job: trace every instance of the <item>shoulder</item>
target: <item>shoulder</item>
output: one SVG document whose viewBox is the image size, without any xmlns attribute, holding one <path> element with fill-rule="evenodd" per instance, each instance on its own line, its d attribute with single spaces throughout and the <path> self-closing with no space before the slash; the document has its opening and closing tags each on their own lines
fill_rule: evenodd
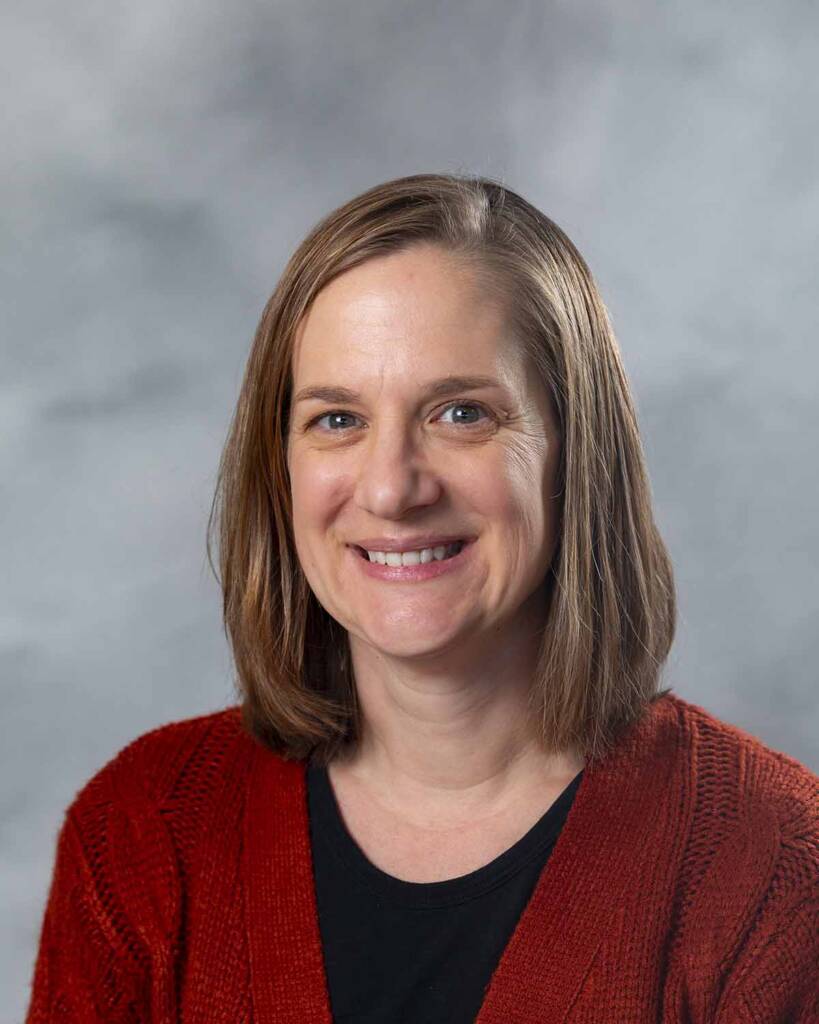
<svg viewBox="0 0 819 1024">
<path fill-rule="evenodd" d="M 720 1019 L 739 1019 L 734 1002 L 760 999 L 760 992 L 749 995 L 748 985 L 766 977 L 786 978 L 794 993 L 819 952 L 819 934 L 815 927 L 819 906 L 819 777 L 795 759 L 768 746 L 751 733 L 676 695 L 671 693 L 654 704 L 643 724 L 648 767 L 661 758 L 673 760 L 681 787 L 666 795 L 679 809 L 680 832 L 674 836 L 679 871 L 675 891 L 675 936 L 671 945 L 679 952 L 678 963 L 697 964 L 699 983 L 711 973 L 722 980 L 726 1010 Z"/>
<path fill-rule="evenodd" d="M 169 807 L 199 802 L 220 775 L 247 772 L 256 742 L 243 729 L 240 707 L 232 706 L 221 710 L 164 724 L 136 736 L 95 772 L 76 794 L 65 813 L 80 823 L 109 814 L 114 809 L 131 815 Z"/>
<path fill-rule="evenodd" d="M 65 810 L 58 840 L 53 886 L 53 913 L 66 920 L 59 927 L 72 927 L 82 908 L 83 920 L 99 939 L 100 949 L 114 948 L 122 952 L 135 972 L 147 958 L 171 949 L 181 921 L 187 848 L 197 848 L 220 806 L 228 805 L 249 774 L 256 743 L 244 730 L 238 706 L 165 724 L 139 735 L 124 746 L 83 785 Z M 223 839 L 230 849 L 239 844 L 236 836 L 228 832 Z"/>
<path fill-rule="evenodd" d="M 734 800 L 738 807 L 764 806 L 784 830 L 800 822 L 816 826 L 819 813 L 819 777 L 794 758 L 767 745 L 757 737 L 740 727 L 721 719 L 707 709 L 670 693 L 664 700 L 669 715 L 674 719 L 673 729 L 678 735 L 682 755 L 688 759 L 689 776 L 704 800 L 711 794 L 713 799 Z"/>
<path fill-rule="evenodd" d="M 690 874 L 698 879 L 711 899 L 724 898 L 732 883 L 748 889 L 751 878 L 756 879 L 759 898 L 777 893 L 780 899 L 803 903 L 808 899 L 815 901 L 819 892 L 819 777 L 795 759 L 768 746 L 751 733 L 672 693 L 656 704 L 657 724 L 651 735 L 661 735 L 666 743 L 673 738 L 674 757 L 678 762 L 677 778 L 684 780 L 685 794 L 678 794 L 680 805 L 686 807 L 684 859 Z M 709 876 L 714 884 L 704 884 Z"/>
</svg>

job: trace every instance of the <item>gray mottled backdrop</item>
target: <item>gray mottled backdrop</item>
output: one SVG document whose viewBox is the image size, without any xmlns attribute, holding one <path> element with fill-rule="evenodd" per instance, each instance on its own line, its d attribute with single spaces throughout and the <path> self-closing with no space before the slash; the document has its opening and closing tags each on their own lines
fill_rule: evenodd
<svg viewBox="0 0 819 1024">
<path fill-rule="evenodd" d="M 21 1020 L 62 811 L 85 780 L 128 740 L 160 723 L 221 708 L 234 700 L 216 587 L 205 564 L 204 533 L 219 453 L 255 323 L 290 251 L 321 214 L 378 180 L 424 170 L 475 171 L 501 177 L 564 226 L 586 256 L 608 302 L 635 390 L 661 526 L 677 567 L 681 617 L 667 678 L 677 691 L 817 769 L 817 556 L 819 541 L 816 270 L 819 199 L 817 38 L 819 7 L 809 2 L 659 5 L 631 0 L 549 3 L 244 0 L 18 2 L 4 6 L 2 21 L 3 332 L 0 377 L 0 653 L 2 693 L 2 959 L 3 1022 Z"/>
</svg>

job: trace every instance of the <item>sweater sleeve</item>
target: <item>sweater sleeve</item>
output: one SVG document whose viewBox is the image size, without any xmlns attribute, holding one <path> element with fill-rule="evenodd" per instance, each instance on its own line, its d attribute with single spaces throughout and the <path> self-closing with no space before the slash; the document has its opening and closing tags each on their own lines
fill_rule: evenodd
<svg viewBox="0 0 819 1024">
<path fill-rule="evenodd" d="M 761 916 L 759 940 L 749 945 L 728 980 L 717 1017 L 719 1024 L 819 1024 L 819 943 L 816 938 L 819 927 L 819 907 L 815 896 L 803 903 L 789 908 L 787 912 Z"/>
<path fill-rule="evenodd" d="M 786 830 L 768 890 L 756 910 L 751 927 L 727 976 L 716 1018 L 717 1024 L 819 1024 L 819 829 L 817 819 L 819 808 L 819 789 L 814 788 L 806 803 L 810 811 L 795 826 L 792 821 Z"/>
<path fill-rule="evenodd" d="M 58 837 L 54 867 L 40 934 L 39 946 L 34 969 L 26 1024 L 56 1024 L 69 1021 L 73 1024 L 112 1024 L 152 1020 L 145 1004 L 145 972 L 138 945 L 129 932 L 129 927 L 94 860 L 94 852 L 86 850 L 78 824 L 69 808 Z"/>
<path fill-rule="evenodd" d="M 152 781 L 165 762 L 157 753 L 155 741 L 148 734 L 126 748 L 86 784 L 66 811 L 58 839 L 53 874 L 44 914 L 26 1024 L 56 1024 L 67 1020 L 74 1024 L 169 1024 L 176 1020 L 176 959 L 178 950 L 182 894 L 175 844 L 162 811 L 161 798 Z"/>
</svg>

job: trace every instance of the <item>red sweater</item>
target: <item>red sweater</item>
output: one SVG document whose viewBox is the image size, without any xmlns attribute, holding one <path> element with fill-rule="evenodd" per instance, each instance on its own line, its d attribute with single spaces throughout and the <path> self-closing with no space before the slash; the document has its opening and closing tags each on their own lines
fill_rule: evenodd
<svg viewBox="0 0 819 1024">
<path fill-rule="evenodd" d="M 819 1022 L 819 781 L 804 766 L 671 693 L 654 703 L 603 762 L 588 764 L 566 822 L 489 985 L 477 1021 L 481 1024 L 633 1023 L 806 1024 Z M 236 707 L 166 725 L 134 740 L 86 784 L 65 813 L 42 930 L 27 1022 L 206 1022 L 210 1024 L 329 1024 L 331 1017 L 312 876 L 304 761 L 284 761 L 243 733 Z"/>
</svg>

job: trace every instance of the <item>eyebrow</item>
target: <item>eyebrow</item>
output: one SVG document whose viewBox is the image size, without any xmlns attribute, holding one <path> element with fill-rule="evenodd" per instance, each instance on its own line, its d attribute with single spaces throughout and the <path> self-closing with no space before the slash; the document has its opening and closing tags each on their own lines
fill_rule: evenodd
<svg viewBox="0 0 819 1024">
<path fill-rule="evenodd" d="M 429 397 L 441 397 L 446 395 L 489 387 L 502 387 L 499 381 L 489 376 L 477 375 L 462 376 L 450 375 L 427 383 L 422 392 Z M 360 394 L 350 389 L 340 386 L 317 385 L 301 388 L 295 396 L 293 403 L 314 399 L 329 402 L 358 402 L 361 398 Z"/>
</svg>

